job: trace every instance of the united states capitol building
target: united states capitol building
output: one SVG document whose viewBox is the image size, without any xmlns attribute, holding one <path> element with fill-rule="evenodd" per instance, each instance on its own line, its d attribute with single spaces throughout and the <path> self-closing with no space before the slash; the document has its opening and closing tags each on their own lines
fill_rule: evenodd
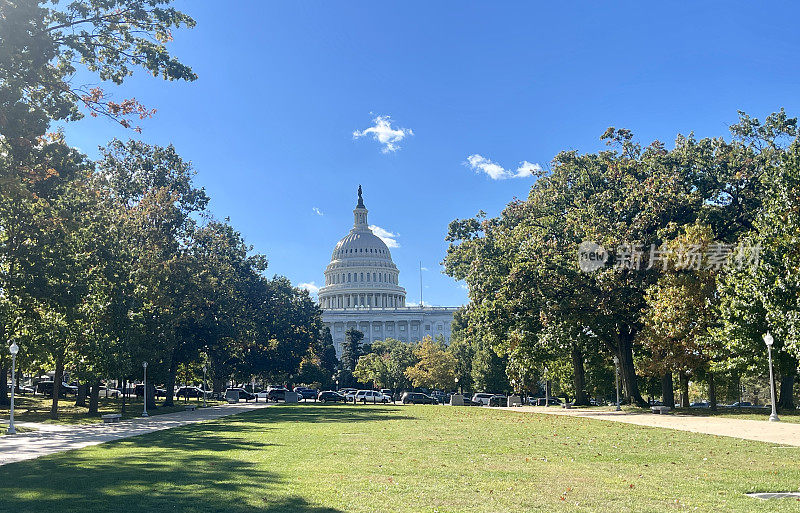
<svg viewBox="0 0 800 513">
<path fill-rule="evenodd" d="M 330 328 L 337 351 L 340 355 L 346 331 L 352 327 L 364 333 L 364 342 L 393 338 L 406 342 L 420 341 L 426 334 L 435 337 L 441 335 L 449 343 L 453 316 L 456 307 L 406 306 L 406 291 L 399 283 L 399 271 L 392 259 L 388 246 L 372 232 L 368 225 L 367 216 L 368 212 L 363 201 L 361 189 L 359 185 L 357 206 L 354 210 L 354 225 L 348 234 L 337 243 L 325 272 L 325 284 L 318 292 L 324 324 Z"/>
</svg>

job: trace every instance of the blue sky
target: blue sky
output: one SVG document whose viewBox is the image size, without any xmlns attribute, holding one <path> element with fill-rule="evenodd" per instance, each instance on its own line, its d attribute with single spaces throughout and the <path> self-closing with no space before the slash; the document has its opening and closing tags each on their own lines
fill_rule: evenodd
<svg viewBox="0 0 800 513">
<path fill-rule="evenodd" d="M 168 83 L 140 74 L 113 91 L 118 98 L 133 96 L 159 113 L 143 123 L 141 136 L 119 128 L 104 119 L 89 119 L 66 126 L 68 141 L 91 155 L 110 137 L 138 137 L 158 145 L 172 143 L 197 169 L 197 182 L 208 190 L 216 217 L 229 217 L 255 249 L 269 256 L 271 273 L 286 275 L 295 283 L 320 283 L 334 245 L 351 227 L 357 186 L 362 183 L 371 223 L 397 236 L 393 255 L 411 303 L 419 300 L 418 264 L 423 261 L 426 304 L 462 305 L 468 297 L 460 285 L 441 273 L 447 226 L 452 219 L 471 216 L 481 209 L 495 216 L 513 197 L 525 197 L 533 181 L 525 172 L 538 164 L 545 168 L 560 150 L 594 151 L 602 147 L 598 138 L 608 126 L 629 127 L 644 144 L 656 138 L 671 143 L 677 133 L 695 132 L 699 136 L 725 135 L 739 109 L 759 117 L 784 106 L 790 115 L 800 114 L 797 26 L 798 8 L 791 3 L 674 3 L 514 2 L 262 2 L 193 0 L 175 3 L 198 20 L 196 29 L 177 32 L 169 49 L 200 75 L 195 83 Z M 392 152 L 370 135 L 354 138 L 354 133 L 375 126 L 377 116 L 388 116 L 391 130 L 405 129 Z"/>
</svg>

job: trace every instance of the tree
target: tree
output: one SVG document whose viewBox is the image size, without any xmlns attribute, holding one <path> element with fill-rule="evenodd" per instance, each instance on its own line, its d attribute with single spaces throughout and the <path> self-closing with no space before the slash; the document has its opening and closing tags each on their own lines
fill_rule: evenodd
<svg viewBox="0 0 800 513">
<path fill-rule="evenodd" d="M 430 336 L 425 336 L 414 351 L 417 363 L 405 371 L 406 376 L 410 379 L 415 387 L 445 390 L 451 390 L 455 388 L 456 366 L 456 361 L 452 354 L 448 353 L 444 344 L 433 340 Z"/>
<path fill-rule="evenodd" d="M 94 116 L 103 115 L 116 120 L 125 127 L 133 127 L 133 117 L 148 117 L 154 112 L 133 99 L 114 101 L 109 93 L 98 87 L 84 85 L 77 79 L 79 66 L 101 79 L 119 85 L 138 68 L 154 76 L 161 76 L 168 80 L 195 80 L 196 76 L 189 67 L 181 63 L 167 52 L 166 44 L 172 39 L 172 30 L 182 27 L 194 27 L 194 21 L 184 13 L 168 7 L 169 0 L 142 2 L 135 0 L 78 0 L 70 2 L 42 1 L 3 2 L 0 6 L 0 45 L 4 50 L 0 55 L 0 112 L 0 131 L 14 150 L 29 148 L 36 138 L 44 134 L 51 120 L 74 120 L 82 117 L 81 106 Z"/>
<path fill-rule="evenodd" d="M 355 370 L 357 363 L 359 357 L 363 355 L 362 345 L 362 341 L 364 337 L 363 333 L 354 328 L 349 328 L 345 333 L 345 340 L 342 351 L 341 363 L 343 369 L 352 372 Z"/>
</svg>

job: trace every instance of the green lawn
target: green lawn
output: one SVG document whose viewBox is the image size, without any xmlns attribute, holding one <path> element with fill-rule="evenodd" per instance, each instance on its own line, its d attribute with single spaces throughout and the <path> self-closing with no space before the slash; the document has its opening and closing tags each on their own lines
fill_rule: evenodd
<svg viewBox="0 0 800 513">
<path fill-rule="evenodd" d="M 798 511 L 797 500 L 760 501 L 742 495 L 752 491 L 797 490 L 800 483 L 800 448 L 780 448 L 769 444 L 579 418 L 477 408 L 438 406 L 332 406 L 298 405 L 278 406 L 223 419 L 0 467 L 0 512 L 58 511 L 213 512 L 434 512 L 607 511 L 611 512 L 724 511 Z"/>
<path fill-rule="evenodd" d="M 63 399 L 59 402 L 59 417 L 56 421 L 49 418 L 49 414 L 52 400 L 41 395 L 35 396 L 15 396 L 15 421 L 22 422 L 53 423 L 68 424 L 88 424 L 101 422 L 100 414 L 121 413 L 121 399 L 100 397 L 98 415 L 88 415 L 88 407 L 76 407 L 74 397 Z M 126 419 L 140 416 L 143 410 L 143 403 L 141 399 L 135 400 L 128 398 L 126 402 L 126 411 L 122 418 Z M 151 415 L 170 413 L 185 410 L 185 400 L 175 400 L 175 406 L 171 407 L 160 406 L 155 410 L 147 411 Z M 0 406 L 0 418 L 7 420 L 9 415 L 9 406 Z M 202 405 L 202 400 L 190 399 L 190 403 Z M 223 404 L 218 401 L 207 401 L 208 405 Z M 163 399 L 156 403 L 162 403 Z"/>
</svg>

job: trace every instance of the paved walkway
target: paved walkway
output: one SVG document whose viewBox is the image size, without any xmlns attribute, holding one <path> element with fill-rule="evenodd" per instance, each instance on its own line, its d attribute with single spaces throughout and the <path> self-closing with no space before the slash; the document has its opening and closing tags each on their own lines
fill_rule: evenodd
<svg viewBox="0 0 800 513">
<path fill-rule="evenodd" d="M 0 436 L 0 465 L 36 458 L 44 455 L 71 450 L 102 443 L 203 421 L 215 419 L 269 406 L 269 403 L 260 402 L 218 406 L 189 411 L 158 415 L 145 418 L 141 417 L 110 424 L 68 425 L 25 423 L 16 423 L 17 426 L 38 429 L 35 431 L 25 432 L 12 436 Z"/>
<path fill-rule="evenodd" d="M 524 406 L 503 409 L 513 411 L 532 412 L 536 413 L 579 417 L 671 429 L 773 443 L 781 445 L 800 447 L 800 423 L 774 422 L 716 417 L 707 417 L 673 414 L 664 415 L 641 412 L 629 412 L 603 411 L 583 409 L 567 409 L 551 407 L 540 407 Z"/>
</svg>

